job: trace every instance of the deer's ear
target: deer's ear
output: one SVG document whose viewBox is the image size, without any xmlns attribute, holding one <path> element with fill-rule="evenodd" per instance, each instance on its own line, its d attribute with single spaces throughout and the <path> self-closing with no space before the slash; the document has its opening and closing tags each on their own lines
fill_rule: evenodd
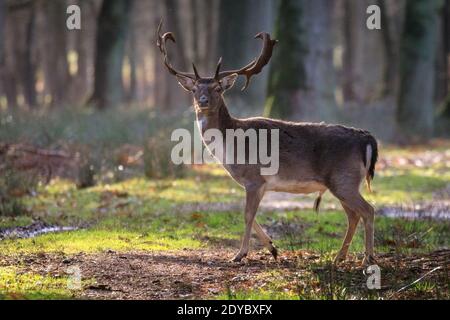
<svg viewBox="0 0 450 320">
<path fill-rule="evenodd" d="M 223 78 L 224 79 L 220 80 L 220 84 L 224 91 L 225 91 L 233 87 L 238 76 L 239 75 L 235 73 L 233 74 L 232 74 Z"/>
<path fill-rule="evenodd" d="M 178 75 L 176 76 L 178 81 L 178 82 L 182 88 L 186 90 L 187 91 L 191 92 L 195 85 L 195 81 L 192 79 L 188 77 Z"/>
</svg>

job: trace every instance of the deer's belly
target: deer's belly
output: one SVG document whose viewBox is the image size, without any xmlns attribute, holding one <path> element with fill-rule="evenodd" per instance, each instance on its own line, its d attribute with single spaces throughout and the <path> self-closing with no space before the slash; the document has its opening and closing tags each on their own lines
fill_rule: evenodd
<svg viewBox="0 0 450 320">
<path fill-rule="evenodd" d="M 327 188 L 326 186 L 318 182 L 314 181 L 300 181 L 280 179 L 278 176 L 270 176 L 266 178 L 266 190 L 269 191 L 285 192 L 292 193 L 298 193 L 305 194 L 317 192 L 324 192 Z"/>
</svg>

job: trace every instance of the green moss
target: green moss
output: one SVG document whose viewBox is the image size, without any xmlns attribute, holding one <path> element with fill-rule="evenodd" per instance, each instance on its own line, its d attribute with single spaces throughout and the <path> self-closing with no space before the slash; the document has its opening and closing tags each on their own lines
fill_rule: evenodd
<svg viewBox="0 0 450 320">
<path fill-rule="evenodd" d="M 0 267 L 0 299 L 70 299 L 74 298 L 75 291 L 68 289 L 68 277 L 58 277 L 44 276 L 28 272 L 24 272 L 12 267 Z"/>
<path fill-rule="evenodd" d="M 146 233 L 130 232 L 125 229 L 119 230 L 91 229 L 77 231 L 43 235 L 31 239 L 9 240 L 5 240 L 1 242 L 0 246 L 2 253 L 7 255 L 16 254 L 24 254 L 42 252 L 62 252 L 68 254 L 83 252 L 87 253 L 98 252 L 109 250 L 119 251 L 148 250 L 180 250 L 184 248 L 199 248 L 202 244 L 198 241 L 186 235 L 172 234 L 169 236 L 156 233 Z"/>
</svg>

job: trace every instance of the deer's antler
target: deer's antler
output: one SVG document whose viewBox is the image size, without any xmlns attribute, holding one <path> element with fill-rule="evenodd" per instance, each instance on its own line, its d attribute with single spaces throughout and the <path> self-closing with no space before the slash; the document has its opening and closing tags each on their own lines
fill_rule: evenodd
<svg viewBox="0 0 450 320">
<path fill-rule="evenodd" d="M 273 48 L 277 44 L 278 40 L 271 40 L 270 34 L 263 32 L 256 34 L 255 39 L 259 38 L 263 40 L 263 47 L 259 57 L 247 65 L 240 69 L 233 70 L 229 70 L 220 72 L 221 62 L 222 64 L 222 58 L 220 58 L 216 68 L 215 79 L 219 80 L 229 75 L 233 74 L 244 75 L 246 78 L 246 82 L 242 90 L 244 90 L 249 86 L 250 80 L 252 76 L 260 73 L 264 67 L 269 61 L 272 56 Z"/>
<path fill-rule="evenodd" d="M 199 73 L 193 63 L 194 74 L 191 73 L 181 72 L 177 70 L 173 67 L 169 61 L 166 46 L 167 41 L 169 40 L 175 43 L 175 38 L 172 32 L 167 32 L 161 35 L 161 31 L 163 23 L 163 19 L 161 19 L 157 29 L 157 45 L 164 58 L 164 63 L 170 73 L 176 76 L 178 75 L 190 78 L 194 80 L 200 79 Z"/>
</svg>

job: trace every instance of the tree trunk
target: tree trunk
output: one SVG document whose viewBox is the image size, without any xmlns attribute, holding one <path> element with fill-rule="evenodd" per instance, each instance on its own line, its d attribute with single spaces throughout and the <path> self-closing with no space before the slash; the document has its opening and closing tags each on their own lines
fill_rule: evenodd
<svg viewBox="0 0 450 320">
<path fill-rule="evenodd" d="M 219 37 L 218 32 L 220 24 L 220 19 L 221 15 L 220 8 L 221 2 L 218 0 L 204 1 L 200 0 L 201 5 L 197 7 L 197 13 L 198 21 L 196 22 L 198 30 L 201 35 L 200 48 L 199 47 L 200 62 L 203 66 L 204 70 L 208 72 L 211 76 L 214 71 L 218 60 L 217 53 L 219 43 L 216 39 Z M 206 19 L 202 19 L 205 15 Z"/>
<path fill-rule="evenodd" d="M 22 82 L 23 86 L 23 90 L 25 99 L 27 105 L 32 108 L 37 106 L 36 79 L 36 66 L 33 57 L 33 51 L 35 40 L 35 8 L 33 4 L 30 7 L 29 19 L 26 25 L 26 36 L 24 45 L 23 60 L 23 69 L 21 73 L 23 78 Z"/>
<path fill-rule="evenodd" d="M 201 15 L 202 13 L 199 7 L 199 0 L 190 0 L 191 25 L 192 29 L 192 59 L 196 65 L 198 67 L 200 67 L 196 64 L 198 64 L 200 59 L 199 41 L 199 37 L 198 33 L 200 32 L 199 23 L 201 19 Z"/>
<path fill-rule="evenodd" d="M 444 60 L 445 76 L 443 82 L 443 87 L 447 94 L 446 98 L 444 101 L 443 113 L 440 115 L 447 120 L 450 121 L 450 1 L 446 0 L 443 12 L 443 18 L 444 22 L 443 24 Z"/>
<path fill-rule="evenodd" d="M 154 85 L 155 107 L 166 114 L 177 113 L 187 110 L 190 103 L 190 96 L 183 90 L 179 86 L 175 77 L 169 73 L 164 65 L 162 55 L 154 43 L 155 61 L 155 76 Z M 157 18 L 158 22 L 161 15 L 164 19 L 164 31 L 169 31 L 173 32 L 176 38 L 176 44 L 172 43 L 168 44 L 168 49 L 171 63 L 175 66 L 176 69 L 191 72 L 192 67 L 186 63 L 186 49 L 184 42 L 186 32 L 180 25 L 178 0 L 169 0 L 159 2 L 160 16 Z"/>
<path fill-rule="evenodd" d="M 269 76 L 268 95 L 266 102 L 265 114 L 272 117 L 285 118 L 291 117 L 296 119 L 309 120 L 330 120 L 335 118 L 336 107 L 334 97 L 335 80 L 332 59 L 331 25 L 333 8 L 327 0 L 310 1 L 281 0 L 276 25 L 275 38 L 279 40 L 279 44 L 275 49 Z"/>
<path fill-rule="evenodd" d="M 95 8 L 93 3 L 86 0 L 78 0 L 78 4 L 80 7 L 82 14 L 81 24 L 82 31 L 75 31 L 75 44 L 74 48 L 77 53 L 77 72 L 73 80 L 71 88 L 71 101 L 78 104 L 84 104 L 89 96 L 92 84 L 91 78 L 88 71 L 90 66 L 92 66 L 93 50 L 92 51 L 93 44 L 92 37 L 86 35 L 92 35 L 94 30 L 96 21 Z"/>
<path fill-rule="evenodd" d="M 406 13 L 403 32 L 401 41 L 400 58 L 400 82 L 397 113 L 396 118 L 402 137 L 425 139 L 432 136 L 434 124 L 434 105 L 433 101 L 434 93 L 435 67 L 437 32 L 438 12 L 440 0 L 411 0 L 406 3 Z"/>
<path fill-rule="evenodd" d="M 6 93 L 4 80 L 5 68 L 6 64 L 5 59 L 5 24 L 5 11 L 6 7 L 5 4 L 5 0 L 0 0 L 0 97 L 7 94 Z"/>
<path fill-rule="evenodd" d="M 352 101 L 356 99 L 356 94 L 354 84 L 357 77 L 355 73 L 355 68 L 356 60 L 355 62 L 356 44 L 357 39 L 356 35 L 357 29 L 355 29 L 355 24 L 356 16 L 358 11 L 354 5 L 350 0 L 344 0 L 344 13 L 343 30 L 344 28 L 343 36 L 344 43 L 343 66 L 343 83 L 342 87 L 343 93 L 343 97 L 345 101 Z"/>
<path fill-rule="evenodd" d="M 47 46 L 46 47 L 46 54 L 45 79 L 48 90 L 51 96 L 51 106 L 59 106 L 64 103 L 67 93 L 68 84 L 70 77 L 67 58 L 67 40 L 66 17 L 66 1 L 49 1 L 47 2 L 43 2 L 45 11 L 47 32 L 46 37 Z"/>
<path fill-rule="evenodd" d="M 450 93 L 449 93 L 443 103 L 443 107 L 440 116 L 448 121 L 450 121 Z"/>
<path fill-rule="evenodd" d="M 0 0 L 0 72 L 2 71 L 5 64 L 5 49 L 4 51 L 5 45 L 5 36 L 4 32 L 5 28 L 5 12 L 6 8 L 5 4 L 5 0 Z"/>
<path fill-rule="evenodd" d="M 17 34 L 15 27 L 15 16 L 12 15 L 8 6 L 5 0 L 1 0 L 3 6 L 2 10 L 3 14 L 2 17 L 3 19 L 1 29 L 0 31 L 3 37 L 2 39 L 3 44 L 2 48 L 3 54 L 2 59 L 2 63 L 0 67 L 0 73 L 2 85 L 2 91 L 6 97 L 8 109 L 11 109 L 17 107 L 17 100 L 18 90 L 17 86 L 18 80 L 16 76 L 16 60 L 18 55 L 17 46 L 17 42 L 12 40 L 11 34 Z"/>
<path fill-rule="evenodd" d="M 235 0 L 221 0 L 220 5 L 219 29 L 217 38 L 218 44 L 218 51 L 223 60 L 223 69 L 234 69 L 239 67 L 245 60 L 245 51 L 242 50 L 245 44 L 249 40 L 246 34 L 246 24 L 250 9 L 249 1 Z"/>
<path fill-rule="evenodd" d="M 126 99 L 128 103 L 134 103 L 137 99 L 137 76 L 136 72 L 137 66 L 137 60 L 136 39 L 135 30 L 130 30 L 129 44 L 128 53 L 128 57 L 130 68 L 130 74 L 129 85 L 127 95 L 127 99 Z"/>
<path fill-rule="evenodd" d="M 442 112 L 440 113 L 440 117 L 444 119 L 450 125 L 450 1 L 448 0 L 445 3 L 443 10 L 443 24 L 442 33 L 443 37 L 441 37 L 443 40 L 443 69 L 444 75 L 442 81 L 442 90 L 447 94 L 443 102 Z"/>
<path fill-rule="evenodd" d="M 444 41 L 445 61 L 446 70 L 445 85 L 448 93 L 449 91 L 450 93 L 450 1 L 446 0 L 448 1 L 445 1 L 444 14 L 444 32 L 443 30 L 444 37 Z"/>
<path fill-rule="evenodd" d="M 136 2 L 131 11 L 131 16 L 130 29 L 127 41 L 126 48 L 126 55 L 128 60 L 129 66 L 129 79 L 124 79 L 122 80 L 126 81 L 126 86 L 124 82 L 124 87 L 126 87 L 126 99 L 127 104 L 131 104 L 137 102 L 138 98 L 137 73 L 138 55 L 137 44 L 137 31 L 138 27 L 137 22 L 138 13 L 139 8 Z"/>
<path fill-rule="evenodd" d="M 217 54 L 223 58 L 223 69 L 237 69 L 247 64 L 257 57 L 261 49 L 261 42 L 253 39 L 258 32 L 265 31 L 272 31 L 273 25 L 272 12 L 274 8 L 274 3 L 270 0 L 220 0 L 220 13 L 217 40 Z M 232 101 L 231 105 L 237 104 L 237 108 L 242 110 L 242 107 L 252 107 L 256 106 L 260 108 L 264 101 L 265 97 L 263 92 L 267 86 L 267 73 L 265 72 L 252 81 L 252 85 L 243 93 L 239 90 L 232 90 L 226 96 Z M 236 88 L 241 88 L 245 82 L 243 78 L 236 83 Z M 217 62 L 213 58 L 213 63 Z"/>
<path fill-rule="evenodd" d="M 13 107 L 17 104 L 33 107 L 37 106 L 36 95 L 36 71 L 34 55 L 34 43 L 35 39 L 34 35 L 35 19 L 35 4 L 32 2 L 26 2 L 18 6 L 8 5 L 8 15 L 6 16 L 5 35 L 6 44 L 4 48 L 4 57 L 2 71 L 2 75 L 3 89 L 7 98 L 8 106 Z M 18 93 L 22 94 L 23 99 L 18 99 Z"/>
<path fill-rule="evenodd" d="M 437 69 L 436 79 L 437 83 L 436 94 L 438 103 L 440 103 L 446 99 L 448 94 L 450 91 L 450 1 L 446 0 L 443 8 L 441 18 L 441 22 L 439 48 L 438 60 Z"/>
<path fill-rule="evenodd" d="M 396 92 L 397 68 L 397 57 L 394 45 L 394 41 L 392 35 L 392 30 L 391 21 L 387 11 L 388 10 L 386 0 L 378 0 L 378 4 L 380 8 L 381 12 L 381 20 L 382 26 L 381 30 L 383 39 L 384 58 L 383 81 L 381 93 L 381 96 L 384 97 L 391 95 Z"/>
<path fill-rule="evenodd" d="M 391 45 L 386 46 L 383 37 L 388 34 L 393 36 L 393 32 L 387 31 L 387 19 L 382 17 L 382 30 L 369 30 L 366 26 L 366 21 L 369 16 L 366 12 L 369 5 L 373 4 L 374 1 L 368 0 L 345 0 L 341 2 L 344 11 L 342 20 L 343 44 L 342 95 L 346 105 L 355 104 L 367 104 L 379 98 L 381 92 L 383 96 L 385 77 L 391 78 L 392 73 L 388 75 L 385 73 L 395 70 L 394 61 L 386 61 L 386 50 L 394 50 Z M 401 0 L 384 3 L 386 8 L 381 11 L 384 15 L 388 16 L 388 7 L 398 6 Z M 395 44 L 395 39 L 391 43 Z M 392 70 L 386 69 L 392 67 Z"/>
<path fill-rule="evenodd" d="M 98 17 L 96 42 L 95 71 L 94 92 L 90 100 L 98 109 L 104 109 L 116 106 L 123 102 L 122 68 L 125 50 L 125 45 L 126 39 L 129 29 L 132 0 L 108 0 L 103 2 L 101 10 Z"/>
</svg>

